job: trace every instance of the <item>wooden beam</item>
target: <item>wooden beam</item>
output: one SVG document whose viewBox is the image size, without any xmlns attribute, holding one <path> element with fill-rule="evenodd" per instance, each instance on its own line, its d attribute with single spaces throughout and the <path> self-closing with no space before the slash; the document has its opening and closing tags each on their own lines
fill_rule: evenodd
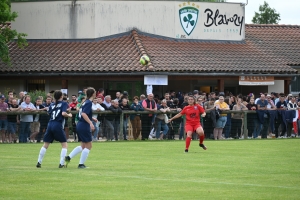
<svg viewBox="0 0 300 200">
<path fill-rule="evenodd" d="M 289 94 L 290 92 L 290 88 L 291 80 L 284 80 L 284 92 L 285 94 Z"/>
<path fill-rule="evenodd" d="M 223 79 L 218 79 L 218 91 L 220 92 L 224 92 L 224 88 L 225 90 L 224 85 L 224 79 L 222 78 Z"/>
</svg>

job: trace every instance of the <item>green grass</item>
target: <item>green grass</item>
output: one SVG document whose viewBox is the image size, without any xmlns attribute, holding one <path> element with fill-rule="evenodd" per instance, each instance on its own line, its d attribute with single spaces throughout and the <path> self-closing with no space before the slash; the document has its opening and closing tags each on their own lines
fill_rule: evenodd
<svg viewBox="0 0 300 200">
<path fill-rule="evenodd" d="M 0 144 L 1 157 L 0 184 L 0 199 L 173 199 L 300 199 L 300 156 L 299 151 L 300 139 L 248 140 L 206 141 L 207 151 L 202 150 L 198 145 L 198 141 L 192 141 L 189 153 L 185 154 L 184 149 L 185 145 L 184 141 L 108 142 L 93 143 L 93 147 L 85 164 L 91 168 L 85 169 L 77 169 L 80 156 L 73 158 L 68 167 L 62 169 L 58 168 L 61 147 L 59 143 L 52 144 L 47 151 L 40 170 L 36 168 L 38 154 L 42 144 Z M 69 143 L 68 153 L 72 150 L 79 143 Z"/>
</svg>

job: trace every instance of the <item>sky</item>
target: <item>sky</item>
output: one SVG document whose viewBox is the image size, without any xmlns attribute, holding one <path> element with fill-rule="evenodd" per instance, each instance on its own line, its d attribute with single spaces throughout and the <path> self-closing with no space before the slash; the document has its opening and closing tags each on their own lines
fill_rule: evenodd
<svg viewBox="0 0 300 200">
<path fill-rule="evenodd" d="M 300 0 L 252 0 L 248 0 L 248 4 L 245 8 L 245 13 L 246 11 L 245 17 L 247 25 L 248 24 L 252 24 L 251 20 L 252 20 L 253 17 L 255 12 L 258 12 L 259 8 L 259 6 L 264 4 L 264 1 L 266 1 L 273 10 L 274 8 L 278 14 L 279 12 L 281 20 L 280 19 L 279 24 L 285 24 L 300 25 Z M 225 2 L 242 2 L 246 4 L 247 0 L 228 0 Z"/>
</svg>

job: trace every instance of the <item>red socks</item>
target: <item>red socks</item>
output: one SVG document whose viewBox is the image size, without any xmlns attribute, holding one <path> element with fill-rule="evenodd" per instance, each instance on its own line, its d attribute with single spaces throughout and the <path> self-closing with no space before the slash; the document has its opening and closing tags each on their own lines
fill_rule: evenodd
<svg viewBox="0 0 300 200">
<path fill-rule="evenodd" d="M 187 135 L 186 140 L 186 149 L 189 149 L 190 144 L 191 140 L 191 137 L 188 137 Z"/>
<path fill-rule="evenodd" d="M 205 137 L 204 133 L 203 135 L 200 135 L 199 141 L 200 139 L 200 144 L 204 144 L 203 143 Z"/>
</svg>

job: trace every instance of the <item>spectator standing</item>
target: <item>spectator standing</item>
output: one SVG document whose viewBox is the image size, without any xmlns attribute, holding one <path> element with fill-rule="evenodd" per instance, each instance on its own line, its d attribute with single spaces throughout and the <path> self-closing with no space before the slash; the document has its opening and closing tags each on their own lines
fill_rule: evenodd
<svg viewBox="0 0 300 200">
<path fill-rule="evenodd" d="M 266 132 L 267 136 L 270 129 L 269 137 L 272 138 L 272 136 L 275 130 L 275 117 L 277 113 L 276 112 L 276 107 L 272 99 L 271 100 L 271 95 L 267 95 L 267 99 L 268 103 L 267 107 L 268 113 L 267 117 L 268 115 L 267 121 L 268 119 L 268 126 L 263 128 L 265 128 L 264 134 Z"/>
<path fill-rule="evenodd" d="M 99 88 L 99 90 L 97 92 L 97 99 L 99 96 L 102 100 L 103 102 L 104 100 L 104 89 L 103 88 Z"/>
<path fill-rule="evenodd" d="M 242 119 L 243 115 L 242 113 L 234 113 L 232 114 L 231 123 L 231 133 L 233 137 L 237 136 L 239 138 L 243 138 L 241 134 L 242 123 Z M 237 100 L 237 104 L 233 106 L 233 111 L 237 111 L 248 110 L 248 108 L 242 103 L 242 99 L 238 97 Z"/>
<path fill-rule="evenodd" d="M 118 141 L 118 135 L 120 124 L 120 114 L 122 113 L 122 109 L 119 106 L 119 102 L 117 100 L 113 100 L 111 103 L 111 106 L 109 108 L 110 112 L 111 110 L 113 114 L 110 115 L 112 116 L 111 120 L 113 127 L 113 131 L 115 139 L 113 140 Z"/>
<path fill-rule="evenodd" d="M 275 137 L 278 138 L 284 137 L 285 134 L 287 129 L 287 125 L 285 119 L 285 112 L 287 109 L 287 103 L 286 103 L 284 94 L 281 93 L 279 99 L 279 100 L 276 104 L 277 110 L 277 114 L 275 120 Z M 281 134 L 279 134 L 279 127 L 281 124 Z"/>
<path fill-rule="evenodd" d="M 6 137 L 5 133 L 7 130 L 8 121 L 7 120 L 7 115 L 0 115 L 0 130 L 2 139 L 2 143 L 6 143 Z M 8 105 L 5 101 L 5 96 L 1 94 L 0 97 L 0 112 L 6 112 L 8 109 Z"/>
<path fill-rule="evenodd" d="M 118 101 L 121 100 L 121 94 L 119 90 L 117 93 L 116 91 L 116 99 L 114 99 Z"/>
<path fill-rule="evenodd" d="M 131 114 L 130 117 L 130 119 L 132 127 L 132 132 L 134 140 L 135 140 L 139 137 L 141 130 L 141 121 L 140 114 Z M 143 106 L 139 103 L 139 99 L 136 95 L 133 99 L 133 102 L 130 108 L 135 111 L 144 111 L 144 110 Z"/>
<path fill-rule="evenodd" d="M 93 141 L 98 141 L 98 137 L 99 129 L 100 122 L 98 120 L 98 114 L 94 113 L 92 116 L 93 120 L 92 122 L 95 128 L 93 135 Z M 105 109 L 98 103 L 97 102 L 97 98 L 94 98 L 93 100 L 92 107 L 92 111 L 104 111 Z"/>
<path fill-rule="evenodd" d="M 287 105 L 287 108 L 290 112 L 290 110 L 294 110 L 295 112 L 295 118 L 293 118 L 292 124 L 291 122 L 287 122 L 287 137 L 295 137 L 295 133 L 299 132 L 298 131 L 297 128 L 298 130 L 297 124 L 298 112 L 298 108 L 299 110 L 296 100 L 295 96 L 294 98 L 293 96 Z M 292 135 L 292 129 L 294 126 L 294 132 Z"/>
<path fill-rule="evenodd" d="M 263 94 L 262 93 L 259 99 L 258 98 L 256 105 L 257 103 L 257 107 L 258 111 L 257 112 L 259 124 L 258 133 L 260 134 L 263 129 L 264 125 L 266 127 L 268 127 L 268 121 L 266 120 L 267 118 L 267 111 L 266 113 L 267 109 L 268 101 L 266 100 L 266 96 Z M 267 137 L 266 135 L 262 136 L 263 137 Z"/>
<path fill-rule="evenodd" d="M 150 113 L 143 117 L 142 122 L 142 128 L 143 126 L 142 133 L 142 140 L 148 139 L 149 134 L 151 129 L 152 124 L 152 120 L 153 114 Z M 151 111 L 149 112 L 157 111 L 157 106 L 154 100 L 153 99 L 154 96 L 151 92 L 149 95 L 148 93 L 147 99 L 145 99 L 142 103 L 142 105 L 145 111 Z"/>
<path fill-rule="evenodd" d="M 227 120 L 227 114 L 220 114 L 220 115 L 216 122 L 216 126 L 214 130 L 214 138 L 215 140 L 220 139 L 218 140 L 222 139 L 222 134 L 224 126 L 225 127 Z M 229 110 L 229 108 L 228 104 L 224 102 L 224 98 L 225 97 L 221 96 L 219 97 L 219 101 L 215 103 L 216 109 L 219 109 L 221 111 L 225 110 Z"/>
<path fill-rule="evenodd" d="M 128 133 L 127 129 L 128 125 L 128 121 L 129 117 L 128 114 L 124 114 L 123 117 L 124 115 L 123 120 L 123 134 L 124 140 L 127 140 L 127 133 Z M 128 104 L 128 99 L 124 98 L 122 98 L 122 102 L 119 104 L 119 108 L 120 107 L 122 111 L 126 111 L 131 110 L 130 106 Z"/>
<path fill-rule="evenodd" d="M 26 143 L 28 139 L 29 142 L 30 132 L 30 126 L 33 121 L 33 115 L 31 114 L 27 115 L 23 114 L 21 115 L 20 116 L 20 130 L 19 139 L 19 143 Z M 21 103 L 21 109 L 26 112 L 31 111 L 32 111 L 36 110 L 35 106 L 29 101 L 31 101 L 31 97 L 28 95 L 27 94 L 24 98 L 24 102 Z"/>
<path fill-rule="evenodd" d="M 105 120 L 105 114 L 98 114 L 98 121 L 100 122 L 99 131 L 99 136 L 100 134 L 99 139 L 101 140 L 105 135 L 106 137 L 106 132 L 108 131 L 104 131 L 106 127 L 104 122 Z M 98 96 L 97 99 L 97 103 L 100 104 L 101 107 L 105 109 L 103 110 L 108 110 L 108 109 L 105 104 L 104 104 L 102 99 L 101 96 Z"/>
<path fill-rule="evenodd" d="M 19 94 L 18 104 L 21 105 L 22 101 L 23 102 L 25 95 L 25 94 L 22 90 Z"/>
<path fill-rule="evenodd" d="M 169 107 L 167 105 L 167 101 L 164 99 L 163 99 L 160 106 L 158 106 L 158 111 L 159 109 L 162 113 L 157 114 L 155 118 L 155 123 L 156 135 L 156 139 L 164 140 L 163 139 L 163 137 L 167 134 L 169 129 L 167 123 L 166 125 L 164 118 L 165 120 L 165 113 L 170 111 Z"/>
<path fill-rule="evenodd" d="M 30 130 L 31 128 L 30 142 L 34 142 L 35 138 L 38 134 L 40 131 L 40 119 L 41 115 L 39 114 L 37 114 L 33 116 L 33 123 L 32 121 L 31 125 Z M 42 111 L 47 110 L 42 104 L 42 99 L 38 97 L 36 100 L 35 105 L 34 105 L 37 111 Z"/>
<path fill-rule="evenodd" d="M 249 113 L 247 114 L 248 122 L 247 120 L 248 135 L 248 139 L 252 138 L 250 137 L 257 138 L 259 133 L 258 132 L 258 126 L 259 126 L 257 118 L 257 114 L 255 113 Z M 250 101 L 248 105 L 247 106 L 248 110 L 255 111 L 257 110 L 257 105 L 255 104 L 255 100 L 254 98 L 250 98 Z"/>
<path fill-rule="evenodd" d="M 8 115 L 7 118 L 8 124 L 7 131 L 9 135 L 9 142 L 12 143 L 12 142 L 16 143 L 17 140 L 16 137 L 17 123 L 19 123 L 19 115 Z M 17 102 L 17 99 L 14 98 L 12 101 L 12 102 L 13 103 L 8 105 L 9 109 L 9 111 L 19 111 L 20 109 L 20 108 Z"/>
<path fill-rule="evenodd" d="M 111 97 L 112 96 L 109 95 L 105 96 L 103 103 L 105 104 L 107 108 L 110 108 L 112 104 L 111 103 Z"/>
<path fill-rule="evenodd" d="M 69 107 L 70 111 L 76 111 L 77 104 L 78 104 L 77 100 L 77 96 L 73 94 L 71 97 L 71 102 L 69 103 Z M 72 115 L 72 130 L 74 138 L 75 139 L 76 139 L 76 135 L 77 133 L 76 129 L 76 125 L 75 121 L 76 115 Z"/>
</svg>

